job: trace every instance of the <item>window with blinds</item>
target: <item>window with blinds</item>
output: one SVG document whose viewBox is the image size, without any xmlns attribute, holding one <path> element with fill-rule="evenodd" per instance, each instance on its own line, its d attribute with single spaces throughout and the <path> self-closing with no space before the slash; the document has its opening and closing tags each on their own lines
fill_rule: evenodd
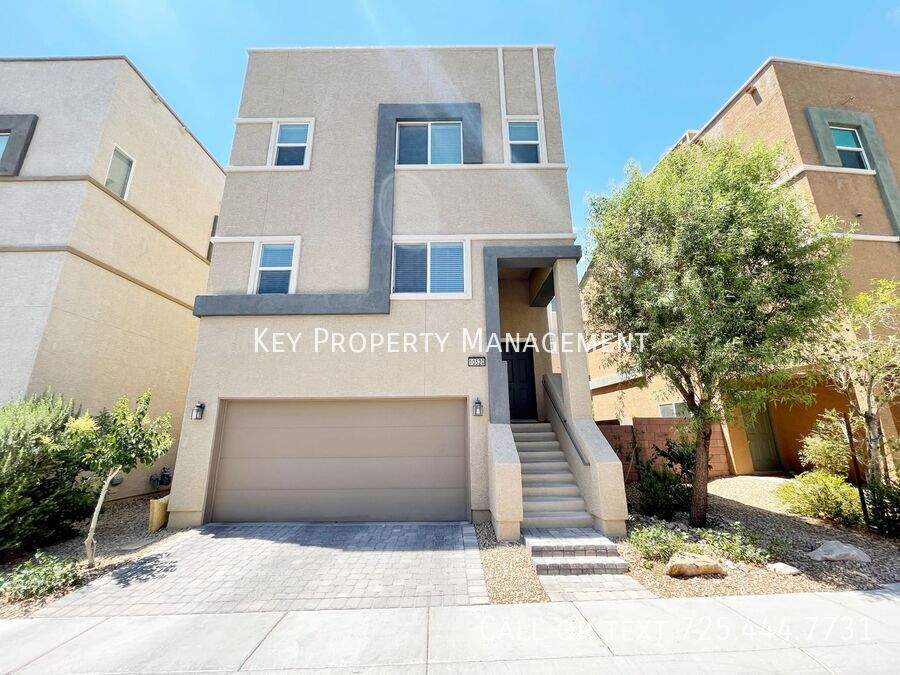
<svg viewBox="0 0 900 675">
<path fill-rule="evenodd" d="M 105 182 L 105 187 L 121 198 L 125 199 L 130 183 L 134 162 L 134 160 L 117 147 L 114 150 L 108 169 L 108 173 Z"/>
<path fill-rule="evenodd" d="M 462 122 L 400 122 L 397 128 L 397 140 L 396 163 L 400 165 L 441 165 L 462 163 Z"/>
<path fill-rule="evenodd" d="M 508 134 L 510 146 L 510 159 L 512 163 L 540 163 L 540 158 L 538 122 L 509 122 L 508 127 Z"/>
<path fill-rule="evenodd" d="M 257 294 L 286 294 L 290 292 L 293 269 L 294 244 L 288 243 L 268 243 L 260 245 L 257 285 Z"/>
<path fill-rule="evenodd" d="M 463 242 L 425 242 L 423 243 L 396 244 L 394 248 L 394 265 L 393 292 L 397 294 L 462 294 L 466 292 L 466 275 L 465 250 Z"/>
</svg>

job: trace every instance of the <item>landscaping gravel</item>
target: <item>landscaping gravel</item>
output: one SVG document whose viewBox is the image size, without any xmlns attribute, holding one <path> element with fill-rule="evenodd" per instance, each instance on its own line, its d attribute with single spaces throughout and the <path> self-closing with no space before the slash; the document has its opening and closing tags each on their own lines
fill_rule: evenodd
<svg viewBox="0 0 900 675">
<path fill-rule="evenodd" d="M 540 582 L 535 568 L 525 546 L 521 541 L 512 543 L 498 542 L 491 522 L 475 525 L 480 554 L 489 598 L 492 604 L 503 604 L 549 602 L 549 598 Z"/>
<path fill-rule="evenodd" d="M 900 581 L 900 542 L 857 528 L 850 528 L 817 519 L 799 517 L 788 513 L 774 490 L 788 479 L 756 476 L 735 476 L 712 481 L 709 485 L 709 516 L 712 521 L 739 522 L 748 530 L 758 532 L 764 543 L 778 538 L 790 546 L 790 554 L 783 561 L 801 570 L 799 575 L 785 576 L 759 566 L 738 563 L 729 569 L 727 577 L 672 578 L 663 573 L 665 563 L 655 563 L 648 569 L 638 552 L 628 543 L 619 544 L 620 553 L 630 564 L 630 575 L 651 591 L 662 597 L 759 594 L 866 589 Z M 805 555 L 827 540 L 837 540 L 862 548 L 872 559 L 872 563 L 840 562 L 814 562 Z M 636 493 L 632 485 L 628 487 L 629 503 L 636 501 Z"/>
<path fill-rule="evenodd" d="M 147 532 L 150 497 L 139 497 L 107 503 L 99 518 L 95 535 L 96 543 L 96 566 L 89 570 L 80 565 L 79 570 L 82 574 L 81 583 L 85 583 L 136 557 L 145 555 L 150 548 L 180 531 L 164 528 L 152 534 Z M 85 553 L 84 543 L 90 520 L 78 524 L 78 532 L 73 538 L 42 548 L 45 553 L 63 559 L 73 559 L 83 563 Z M 58 596 L 16 603 L 10 603 L 0 600 L 0 617 L 26 616 Z M 0 575 L 11 572 L 29 556 L 25 556 L 21 559 L 10 561 L 0 565 Z"/>
</svg>

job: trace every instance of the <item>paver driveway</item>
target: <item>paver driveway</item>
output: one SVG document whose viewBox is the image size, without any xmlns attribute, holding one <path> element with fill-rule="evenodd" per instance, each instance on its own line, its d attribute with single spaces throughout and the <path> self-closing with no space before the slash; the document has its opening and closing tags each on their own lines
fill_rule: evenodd
<svg viewBox="0 0 900 675">
<path fill-rule="evenodd" d="M 400 607 L 413 607 L 485 604 L 488 600 L 474 529 L 469 523 L 367 523 L 363 524 L 275 523 L 267 524 L 212 524 L 176 535 L 141 558 L 132 561 L 40 610 L 38 616 L 103 616 Z"/>
</svg>

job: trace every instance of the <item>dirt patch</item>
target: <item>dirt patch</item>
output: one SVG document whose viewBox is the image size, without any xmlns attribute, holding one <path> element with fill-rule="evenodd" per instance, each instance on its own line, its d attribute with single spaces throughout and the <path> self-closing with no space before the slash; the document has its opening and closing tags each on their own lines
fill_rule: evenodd
<svg viewBox="0 0 900 675">
<path fill-rule="evenodd" d="M 84 551 L 83 541 L 87 534 L 89 520 L 78 524 L 78 532 L 73 538 L 42 548 L 44 552 L 59 558 L 80 561 L 79 569 L 82 575 L 81 585 L 109 572 L 128 561 L 144 555 L 158 543 L 179 532 L 178 530 L 163 529 L 151 534 L 147 532 L 150 497 L 137 497 L 106 504 L 99 518 L 96 533 L 96 566 L 89 570 L 83 567 Z M 26 616 L 71 590 L 70 589 L 57 595 L 44 598 L 13 603 L 0 600 L 0 618 Z M 6 562 L 0 566 L 0 574 L 9 573 L 29 556 L 23 556 L 21 560 Z"/>
<path fill-rule="evenodd" d="M 489 598 L 492 604 L 503 604 L 549 602 L 549 598 L 540 582 L 535 568 L 523 542 L 498 542 L 491 522 L 475 525 L 481 560 Z"/>
<path fill-rule="evenodd" d="M 744 528 L 759 534 L 763 544 L 778 538 L 789 546 L 789 554 L 781 561 L 797 567 L 802 574 L 791 576 L 780 575 L 761 566 L 737 563 L 724 578 L 673 578 L 663 574 L 664 563 L 647 563 L 628 542 L 619 544 L 620 553 L 630 564 L 630 575 L 651 591 L 662 597 L 676 597 L 786 593 L 816 591 L 863 590 L 900 581 L 900 545 L 897 541 L 857 528 L 849 528 L 821 520 L 796 516 L 788 513 L 773 491 L 787 479 L 755 476 L 735 476 L 712 481 L 709 485 L 709 517 L 714 522 L 727 523 L 740 522 Z M 836 562 L 814 562 L 805 555 L 827 540 L 838 540 L 862 548 L 872 559 L 872 563 Z M 628 493 L 630 506 L 636 502 L 636 491 L 629 485 Z"/>
</svg>

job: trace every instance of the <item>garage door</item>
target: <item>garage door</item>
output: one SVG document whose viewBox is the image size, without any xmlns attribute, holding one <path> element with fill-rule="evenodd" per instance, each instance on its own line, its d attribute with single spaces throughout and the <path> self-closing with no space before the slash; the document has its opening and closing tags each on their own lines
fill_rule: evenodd
<svg viewBox="0 0 900 675">
<path fill-rule="evenodd" d="M 381 400 L 361 401 L 227 401 L 214 482 L 210 518 L 214 521 L 355 521 L 466 520 L 465 403 L 462 399 Z"/>
</svg>

